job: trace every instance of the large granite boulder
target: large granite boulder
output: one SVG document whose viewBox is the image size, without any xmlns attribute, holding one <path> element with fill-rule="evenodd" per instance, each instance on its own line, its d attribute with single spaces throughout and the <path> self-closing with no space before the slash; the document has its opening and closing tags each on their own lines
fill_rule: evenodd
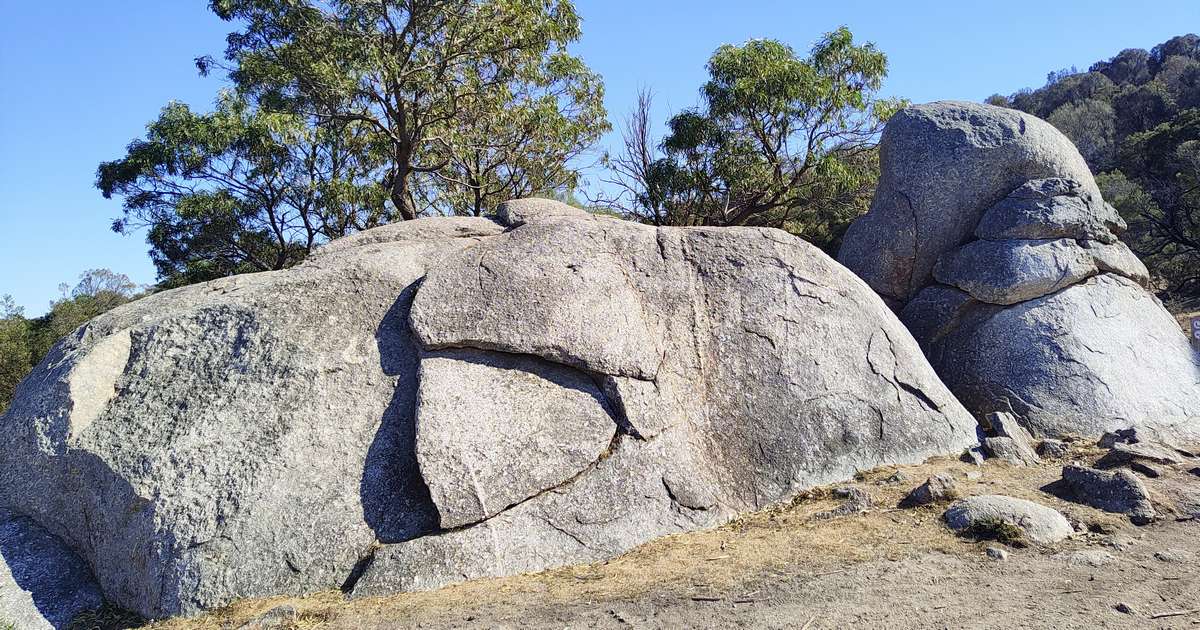
<svg viewBox="0 0 1200 630">
<path fill-rule="evenodd" d="M 775 230 L 657 228 L 567 211 L 553 203 L 523 202 L 506 207 L 507 223 L 485 219 L 426 219 L 378 228 L 331 243 L 294 269 L 234 277 L 149 296 L 99 317 L 61 341 L 22 385 L 0 428 L 0 500 L 59 538 L 86 560 L 108 601 L 151 617 L 198 612 L 244 597 L 303 593 L 338 587 L 357 594 L 431 587 L 476 576 L 501 575 L 611 557 L 660 535 L 717 525 L 740 513 L 790 498 L 806 487 L 851 476 L 856 470 L 959 451 L 974 440 L 974 421 L 933 373 L 913 338 L 865 283 L 801 240 Z"/>
<path fill-rule="evenodd" d="M 884 175 L 871 210 L 849 232 L 840 258 L 890 300 L 951 390 L 979 418 L 993 412 L 1010 412 L 1037 437 L 1091 434 L 1138 425 L 1186 439 L 1200 438 L 1200 357 L 1149 290 L 1149 272 L 1118 237 L 1126 225 L 1102 198 L 1073 144 L 1046 123 L 1013 110 L 965 103 L 935 103 L 906 109 L 884 129 L 882 153 Z M 886 236 L 879 227 L 907 221 L 921 229 L 906 227 Z"/>
<path fill-rule="evenodd" d="M 881 176 L 869 213 L 853 223 L 845 236 L 838 259 L 894 305 L 902 305 L 932 281 L 932 271 L 940 255 L 971 240 L 985 212 L 1033 179 L 1064 178 L 1079 183 L 1076 192 L 1094 199 L 1101 198 L 1084 160 L 1068 139 L 1047 122 L 1020 111 L 967 102 L 943 101 L 904 108 L 890 119 L 881 137 Z"/>
</svg>

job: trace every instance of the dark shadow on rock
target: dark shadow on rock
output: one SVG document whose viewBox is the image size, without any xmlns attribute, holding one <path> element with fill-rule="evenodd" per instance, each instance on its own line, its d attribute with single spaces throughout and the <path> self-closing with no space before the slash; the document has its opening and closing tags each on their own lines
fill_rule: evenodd
<svg viewBox="0 0 1200 630">
<path fill-rule="evenodd" d="M 615 410 L 616 405 L 605 396 L 600 380 L 604 375 L 596 375 L 566 364 L 554 362 L 532 354 L 514 353 L 496 350 L 468 348 L 452 348 L 428 352 L 429 356 L 438 356 L 498 369 L 524 372 L 554 384 L 561 388 L 580 392 L 592 398 L 619 425 L 623 424 Z"/>
<path fill-rule="evenodd" d="M 28 593 L 38 614 L 55 628 L 65 628 L 81 613 L 98 609 L 104 604 L 100 591 L 86 563 L 67 547 L 65 543 L 38 525 L 32 520 L 0 508 L 0 554 L 18 588 Z M 0 602 L 12 602 L 25 596 L 0 583 L 0 588 L 9 591 L 0 596 Z M 6 619 L 18 627 L 28 619 Z M 29 617 L 36 613 L 29 609 L 24 616 Z M 6 613 L 20 615 L 20 609 Z"/>
<path fill-rule="evenodd" d="M 360 484 L 360 497 L 366 521 L 380 543 L 394 543 L 411 539 L 434 530 L 438 522 L 436 509 L 418 467 L 415 450 L 415 413 L 419 356 L 409 328 L 409 312 L 420 281 L 405 289 L 385 315 L 375 332 L 383 372 L 397 381 L 393 397 L 385 412 L 367 455 Z"/>
</svg>

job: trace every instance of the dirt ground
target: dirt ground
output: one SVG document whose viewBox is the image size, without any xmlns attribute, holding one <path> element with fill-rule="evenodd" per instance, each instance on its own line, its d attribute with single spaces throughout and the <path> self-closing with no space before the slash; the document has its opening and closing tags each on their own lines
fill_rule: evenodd
<svg viewBox="0 0 1200 630">
<path fill-rule="evenodd" d="M 1175 514 L 1147 527 L 1134 527 L 1123 517 L 1062 501 L 1038 489 L 1059 478 L 1062 461 L 1020 469 L 991 461 L 980 467 L 942 458 L 922 465 L 882 469 L 861 475 L 855 483 L 869 491 L 876 507 L 865 513 L 825 520 L 812 517 L 839 504 L 827 488 L 816 490 L 788 505 L 756 513 L 715 530 L 673 536 L 655 541 L 609 562 L 502 579 L 482 580 L 430 592 L 346 601 L 340 593 L 249 601 L 194 619 L 169 621 L 150 626 L 159 630 L 237 628 L 278 606 L 290 607 L 292 616 L 281 624 L 250 627 L 357 629 L 418 628 L 850 628 L 1200 628 L 1200 522 Z M 1031 499 L 1060 510 L 1083 531 L 1051 548 L 1007 548 L 1008 559 L 994 561 L 984 551 L 995 543 L 969 541 L 953 534 L 941 522 L 942 505 L 899 510 L 899 499 L 934 472 L 950 471 L 962 495 L 1001 494 Z M 1084 448 L 1071 456 L 1090 461 L 1100 452 Z M 899 470 L 903 481 L 889 480 Z"/>
</svg>

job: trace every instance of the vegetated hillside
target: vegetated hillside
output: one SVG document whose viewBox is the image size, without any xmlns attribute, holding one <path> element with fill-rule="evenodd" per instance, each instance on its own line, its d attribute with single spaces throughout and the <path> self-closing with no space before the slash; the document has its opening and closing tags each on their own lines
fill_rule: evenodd
<svg viewBox="0 0 1200 630">
<path fill-rule="evenodd" d="M 1173 38 L 1148 50 L 1127 48 L 1108 60 L 1096 62 L 1084 73 L 1073 68 L 1049 73 L 1047 84 L 1039 89 L 1025 89 L 1009 96 L 993 95 L 987 102 L 1017 109 L 1045 118 L 1069 136 L 1077 145 L 1097 177 L 1105 198 L 1116 207 L 1131 226 L 1125 239 L 1159 278 L 1160 295 L 1178 310 L 1200 303 L 1200 36 L 1189 34 Z"/>
</svg>

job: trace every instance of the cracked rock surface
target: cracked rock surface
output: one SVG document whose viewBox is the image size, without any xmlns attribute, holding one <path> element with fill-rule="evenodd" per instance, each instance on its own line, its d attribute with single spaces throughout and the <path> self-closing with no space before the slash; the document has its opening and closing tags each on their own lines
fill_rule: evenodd
<svg viewBox="0 0 1200 630">
<path fill-rule="evenodd" d="M 839 258 L 891 302 L 950 389 L 979 418 L 993 412 L 1012 412 L 1035 437 L 1098 436 L 1105 431 L 1139 425 L 1188 440 L 1200 436 L 1200 358 L 1162 304 L 1147 289 L 1150 279 L 1146 268 L 1118 238 L 1126 226 L 1110 205 L 1104 202 L 1079 153 L 1066 137 L 1042 120 L 1013 110 L 971 103 L 939 102 L 907 108 L 885 128 L 881 149 L 883 175 L 870 212 L 852 225 Z"/>
<path fill-rule="evenodd" d="M 480 218 L 424 219 L 377 228 L 331 243 L 293 269 L 234 277 L 153 295 L 96 318 L 62 341 L 23 384 L 0 425 L 0 500 L 65 542 L 86 561 L 109 602 L 153 618 L 209 610 L 243 597 L 297 594 L 338 587 L 357 595 L 387 593 L 613 557 L 658 536 L 718 525 L 741 513 L 791 498 L 807 487 L 848 478 L 861 469 L 958 452 L 974 441 L 974 421 L 933 372 L 911 335 L 866 285 L 815 248 L 778 230 L 658 228 L 576 213 L 543 200 L 506 206 L 507 223 Z"/>
</svg>

